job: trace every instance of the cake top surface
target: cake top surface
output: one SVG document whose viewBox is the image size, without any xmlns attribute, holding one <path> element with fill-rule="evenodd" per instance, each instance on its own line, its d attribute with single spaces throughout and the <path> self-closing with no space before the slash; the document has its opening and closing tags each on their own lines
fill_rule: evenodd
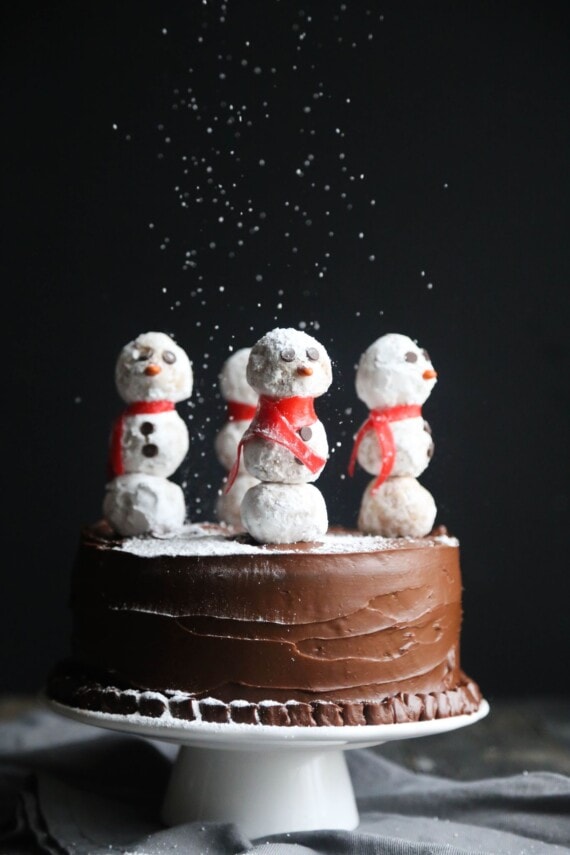
<svg viewBox="0 0 570 855">
<path fill-rule="evenodd" d="M 119 540 L 109 540 L 108 544 L 111 549 L 129 553 L 139 557 L 180 556 L 223 556 L 296 553 L 331 554 L 365 553 L 413 547 L 426 548 L 437 546 L 458 546 L 458 540 L 445 533 L 438 533 L 422 538 L 387 538 L 339 529 L 331 529 L 320 542 L 270 545 L 256 543 L 242 534 L 234 534 L 231 529 L 211 524 L 186 524 L 179 534 L 168 538 L 144 537 L 132 537 Z"/>
</svg>

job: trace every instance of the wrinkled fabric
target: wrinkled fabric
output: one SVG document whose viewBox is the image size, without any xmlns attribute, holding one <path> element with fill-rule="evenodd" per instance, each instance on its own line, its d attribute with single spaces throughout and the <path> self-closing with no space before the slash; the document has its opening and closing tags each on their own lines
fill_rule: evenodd
<svg viewBox="0 0 570 855">
<path fill-rule="evenodd" d="M 347 750 L 347 758 L 361 821 L 356 831 L 325 830 L 283 833 L 250 841 L 238 826 L 230 823 L 194 822 L 166 828 L 160 819 L 160 807 L 178 747 L 128 734 L 120 734 L 74 722 L 37 708 L 0 727 L 0 854 L 31 855 L 38 852 L 53 855 L 156 855 L 202 853 L 209 855 L 317 855 L 533 855 L 553 855 L 570 852 L 570 778 L 545 772 L 473 781 L 458 781 L 412 772 L 384 759 L 378 749 Z"/>
</svg>

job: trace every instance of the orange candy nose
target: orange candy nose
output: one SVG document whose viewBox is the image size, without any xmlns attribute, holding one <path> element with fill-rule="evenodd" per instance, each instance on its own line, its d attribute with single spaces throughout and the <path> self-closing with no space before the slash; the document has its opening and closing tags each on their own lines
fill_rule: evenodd
<svg viewBox="0 0 570 855">
<path fill-rule="evenodd" d="M 303 365 L 299 365 L 297 369 L 297 373 L 300 375 L 305 376 L 311 376 L 313 373 L 313 369 L 309 366 Z"/>
<path fill-rule="evenodd" d="M 144 370 L 145 375 L 150 376 L 155 376 L 161 372 L 161 368 L 158 364 L 150 363 Z"/>
<path fill-rule="evenodd" d="M 426 380 L 433 379 L 437 378 L 437 372 L 433 369 L 427 369 L 423 372 L 422 377 Z"/>
</svg>

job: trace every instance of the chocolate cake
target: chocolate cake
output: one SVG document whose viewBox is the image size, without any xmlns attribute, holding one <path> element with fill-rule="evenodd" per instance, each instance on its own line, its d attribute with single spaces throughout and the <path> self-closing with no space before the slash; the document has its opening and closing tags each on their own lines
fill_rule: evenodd
<svg viewBox="0 0 570 855">
<path fill-rule="evenodd" d="M 226 527 L 189 525 L 175 538 L 118 537 L 104 522 L 83 531 L 72 579 L 71 607 L 73 615 L 72 658 L 56 667 L 47 685 L 50 698 L 70 706 L 102 712 L 210 722 L 292 726 L 371 725 L 425 720 L 475 712 L 481 700 L 480 690 L 460 669 L 461 583 L 458 542 L 442 529 L 422 538 L 387 538 L 340 530 L 328 532 L 320 542 L 273 546 L 255 544 L 247 534 L 231 534 Z"/>
</svg>

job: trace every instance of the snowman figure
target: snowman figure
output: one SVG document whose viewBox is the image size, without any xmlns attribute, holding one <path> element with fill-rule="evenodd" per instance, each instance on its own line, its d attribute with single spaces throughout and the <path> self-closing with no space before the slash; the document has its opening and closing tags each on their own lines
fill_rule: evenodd
<svg viewBox="0 0 570 855">
<path fill-rule="evenodd" d="M 429 426 L 422 416 L 421 406 L 426 401 L 436 382 L 437 376 L 427 352 L 405 335 L 390 333 L 378 338 L 361 356 L 356 374 L 356 394 L 369 408 L 369 416 L 357 432 L 349 466 L 349 474 L 353 474 L 356 461 L 369 473 L 375 476 L 365 491 L 360 508 L 358 527 L 363 532 L 390 537 L 423 536 L 431 531 L 436 515 L 436 507 L 432 496 L 416 479 L 426 468 L 433 453 L 433 443 Z"/>
<path fill-rule="evenodd" d="M 239 471 L 241 452 L 247 472 L 261 482 L 247 490 L 240 505 L 243 526 L 257 540 L 264 543 L 286 543 L 317 540 L 326 533 L 328 526 L 327 508 L 321 493 L 312 483 L 322 472 L 328 456 L 328 444 L 324 427 L 315 414 L 314 398 L 325 393 L 332 382 L 331 361 L 324 347 L 312 337 L 300 330 L 277 328 L 263 336 L 251 349 L 246 372 L 248 382 L 259 395 L 257 412 L 239 443 L 237 457 L 228 479 L 228 491 L 232 488 Z"/>
<path fill-rule="evenodd" d="M 114 424 L 110 440 L 108 468 L 109 479 L 103 504 L 103 515 L 115 531 L 124 537 L 151 534 L 155 536 L 170 536 L 181 528 L 187 515 L 182 489 L 167 479 L 181 464 L 188 450 L 189 440 L 187 426 L 175 410 L 175 404 L 191 396 L 193 381 L 192 367 L 187 354 L 166 333 L 149 332 L 140 335 L 123 348 L 116 363 L 115 378 L 117 390 L 127 406 Z"/>
<path fill-rule="evenodd" d="M 229 473 L 237 456 L 239 442 L 255 414 L 258 400 L 258 393 L 247 383 L 246 370 L 251 348 L 245 347 L 233 353 L 224 363 L 219 375 L 219 380 L 221 395 L 227 403 L 227 420 L 214 439 L 214 447 L 217 459 Z M 240 509 L 242 498 L 248 489 L 258 483 L 258 479 L 248 473 L 242 459 L 231 491 L 226 491 L 227 476 L 224 480 L 216 502 L 216 516 L 219 521 L 235 528 L 242 528 Z"/>
</svg>

